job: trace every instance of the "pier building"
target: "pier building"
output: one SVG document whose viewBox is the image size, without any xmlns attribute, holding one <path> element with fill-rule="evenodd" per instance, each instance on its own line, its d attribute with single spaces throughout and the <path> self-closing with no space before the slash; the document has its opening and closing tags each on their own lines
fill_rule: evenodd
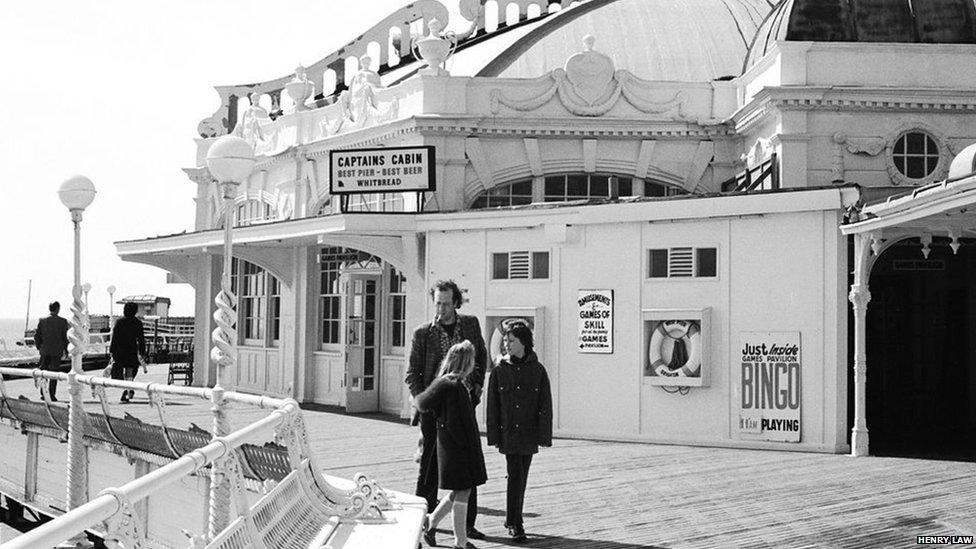
<svg viewBox="0 0 976 549">
<path fill-rule="evenodd" d="M 215 370 L 207 355 L 214 296 L 220 289 L 223 202 L 204 160 L 215 138 L 233 132 L 253 145 L 259 162 L 234 199 L 234 287 L 239 299 L 236 389 L 365 412 L 411 413 L 404 377 L 412 329 L 432 316 L 427 289 L 437 279 L 454 278 L 465 292 L 462 312 L 479 316 L 492 354 L 501 352 L 497 327 L 515 316 L 534 324 L 539 357 L 551 374 L 557 436 L 822 452 L 950 451 L 976 434 L 976 379 L 971 334 L 976 304 L 972 281 L 971 160 L 976 134 L 976 18 L 973 1 L 719 0 L 460 1 L 457 6 L 419 0 L 391 14 L 332 55 L 268 82 L 217 86 L 221 106 L 197 125 L 197 158 L 185 171 L 196 192 L 193 231 L 116 243 L 121 259 L 158 266 L 196 289 L 196 385 L 212 384 Z M 367 155 L 368 161 L 331 163 L 342 152 Z M 408 151 L 381 164 L 392 149 Z"/>
</svg>

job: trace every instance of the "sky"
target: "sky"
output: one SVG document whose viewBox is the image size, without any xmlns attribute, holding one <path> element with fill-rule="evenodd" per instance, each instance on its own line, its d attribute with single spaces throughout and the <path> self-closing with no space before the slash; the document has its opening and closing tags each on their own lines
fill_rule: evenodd
<svg viewBox="0 0 976 549">
<path fill-rule="evenodd" d="M 196 125 L 220 106 L 214 86 L 267 80 L 290 74 L 298 64 L 310 65 L 365 31 L 409 0 L 371 0 L 352 3 L 340 0 L 278 1 L 183 0 L 153 1 L 121 0 L 0 2 L 0 104 L 5 107 L 0 130 L 0 318 L 25 318 L 29 283 L 32 279 L 31 322 L 46 314 L 48 302 L 59 299 L 65 312 L 71 302 L 73 233 L 69 214 L 56 195 L 61 182 L 77 173 L 91 178 L 98 192 L 93 204 L 85 211 L 82 226 L 81 280 L 93 285 L 88 297 L 91 314 L 109 313 L 108 285 L 116 286 L 115 300 L 133 294 L 155 294 L 172 298 L 172 315 L 193 315 L 193 289 L 187 284 L 167 284 L 165 270 L 119 260 L 112 242 L 193 230 L 195 186 L 181 170 L 194 165 Z M 456 1 L 443 2 L 454 12 Z"/>
</svg>

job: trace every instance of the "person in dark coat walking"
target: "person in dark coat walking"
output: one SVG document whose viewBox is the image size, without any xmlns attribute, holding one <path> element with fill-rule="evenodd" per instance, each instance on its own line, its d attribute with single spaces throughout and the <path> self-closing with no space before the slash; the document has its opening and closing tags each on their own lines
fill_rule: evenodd
<svg viewBox="0 0 976 549">
<path fill-rule="evenodd" d="M 123 309 L 123 317 L 117 320 L 112 332 L 110 347 L 110 351 L 113 363 L 110 376 L 115 379 L 133 380 L 141 363 L 146 371 L 144 359 L 145 353 L 145 341 L 143 323 L 136 316 L 138 308 L 137 304 L 132 302 L 126 302 Z M 134 395 L 134 390 L 124 390 L 120 402 L 128 402 Z"/>
<path fill-rule="evenodd" d="M 61 371 L 61 361 L 68 351 L 68 339 L 67 334 L 69 327 L 67 320 L 59 316 L 60 306 L 59 302 L 55 301 L 49 304 L 49 316 L 39 320 L 34 336 L 35 345 L 40 355 L 39 366 L 40 370 Z M 48 386 L 50 399 L 56 402 L 57 380 L 51 379 Z"/>
<path fill-rule="evenodd" d="M 550 447 L 552 443 L 552 400 L 549 380 L 545 369 L 533 351 L 534 340 L 531 330 L 525 323 L 517 322 L 508 326 L 505 331 L 505 341 L 509 354 L 501 359 L 490 375 L 487 393 L 487 438 L 489 446 L 495 446 L 506 457 L 507 473 L 506 527 L 514 540 L 521 543 L 527 540 L 523 522 L 523 506 L 528 474 L 533 455 L 537 453 L 540 446 Z"/>
<path fill-rule="evenodd" d="M 469 378 L 470 397 L 475 407 L 480 401 L 487 363 L 487 352 L 478 318 L 457 313 L 463 301 L 462 293 L 453 280 L 439 280 L 429 289 L 435 310 L 434 319 L 417 327 L 413 333 L 405 381 L 413 398 L 424 391 L 436 376 L 438 370 L 450 347 L 463 341 L 469 341 L 475 349 L 474 369 Z M 420 468 L 415 494 L 428 500 L 428 510 L 433 510 L 437 503 L 438 471 L 436 447 L 436 428 L 432 413 L 418 413 L 413 418 L 412 425 L 420 424 L 421 436 Z M 477 509 L 477 489 L 472 489 L 469 500 L 467 524 L 468 537 L 474 539 L 484 539 L 485 535 L 475 528 Z"/>
<path fill-rule="evenodd" d="M 414 400 L 419 411 L 432 414 L 436 424 L 436 445 L 439 485 L 441 489 L 451 490 L 450 495 L 442 500 L 427 517 L 424 537 L 429 545 L 435 546 L 434 529 L 451 508 L 456 549 L 473 547 L 467 540 L 467 517 L 468 499 L 471 489 L 486 482 L 487 476 L 479 431 L 470 394 L 475 361 L 475 348 L 468 340 L 451 346 L 439 371 L 439 376 L 421 393 Z"/>
</svg>

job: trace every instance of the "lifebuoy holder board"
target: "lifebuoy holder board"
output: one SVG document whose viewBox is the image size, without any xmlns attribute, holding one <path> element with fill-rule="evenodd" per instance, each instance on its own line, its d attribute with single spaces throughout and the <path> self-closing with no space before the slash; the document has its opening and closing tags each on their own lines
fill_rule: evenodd
<svg viewBox="0 0 976 549">
<path fill-rule="evenodd" d="M 685 387 L 699 387 L 708 385 L 709 357 L 709 309 L 643 309 L 643 332 L 642 375 L 645 384 L 664 386 Z"/>
<path fill-rule="evenodd" d="M 482 329 L 489 356 L 489 371 L 504 352 L 502 323 L 518 320 L 526 323 L 533 330 L 534 344 L 534 350 L 544 364 L 545 357 L 546 337 L 545 322 L 544 318 L 545 312 L 543 306 L 496 306 L 486 308 Z"/>
</svg>

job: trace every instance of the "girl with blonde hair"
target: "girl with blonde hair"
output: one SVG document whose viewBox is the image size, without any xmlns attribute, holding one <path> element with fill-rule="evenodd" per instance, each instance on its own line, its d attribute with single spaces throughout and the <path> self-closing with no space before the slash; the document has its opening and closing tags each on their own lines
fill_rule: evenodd
<svg viewBox="0 0 976 549">
<path fill-rule="evenodd" d="M 436 546 L 434 527 L 451 511 L 456 548 L 470 548 L 475 547 L 467 540 L 466 527 L 467 502 L 472 487 L 485 484 L 487 477 L 480 436 L 469 391 L 470 376 L 475 366 L 475 348 L 468 340 L 451 346 L 441 365 L 437 377 L 430 386 L 416 397 L 415 403 L 420 412 L 433 412 L 436 418 L 437 432 L 436 448 L 438 468 L 439 488 L 452 491 L 427 517 L 424 538 L 430 546 Z"/>
</svg>

